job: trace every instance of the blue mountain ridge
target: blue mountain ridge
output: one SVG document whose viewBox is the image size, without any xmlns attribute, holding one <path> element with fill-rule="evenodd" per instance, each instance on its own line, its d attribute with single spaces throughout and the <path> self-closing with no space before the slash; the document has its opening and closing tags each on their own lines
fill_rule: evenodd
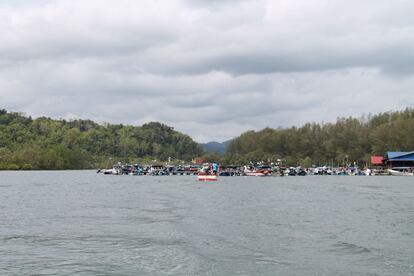
<svg viewBox="0 0 414 276">
<path fill-rule="evenodd" d="M 227 140 L 229 141 L 222 142 L 222 143 L 214 141 L 213 141 L 206 143 L 202 143 L 200 144 L 202 147 L 204 151 L 209 152 L 216 153 L 222 155 L 224 155 L 226 152 L 229 145 L 232 141 L 233 140 Z"/>
</svg>

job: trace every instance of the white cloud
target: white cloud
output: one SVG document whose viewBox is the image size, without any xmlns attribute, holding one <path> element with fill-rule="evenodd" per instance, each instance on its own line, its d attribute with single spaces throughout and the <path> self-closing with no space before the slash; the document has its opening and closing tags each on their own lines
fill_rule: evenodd
<svg viewBox="0 0 414 276">
<path fill-rule="evenodd" d="M 134 1 L 130 0 L 110 1 L 56 0 L 58 1 L 4 2 L 0 7 L 0 107 L 25 112 L 34 116 L 73 117 L 89 118 L 103 122 L 140 124 L 152 120 L 162 121 L 194 137 L 199 141 L 224 140 L 238 135 L 247 129 L 297 125 L 310 121 L 333 121 L 337 117 L 400 109 L 414 104 L 412 95 L 414 64 L 413 36 L 414 20 L 408 12 L 414 8 L 414 3 L 407 1 L 323 1 L 319 0 L 279 1 L 262 0 L 192 1 L 182 0 Z"/>
</svg>

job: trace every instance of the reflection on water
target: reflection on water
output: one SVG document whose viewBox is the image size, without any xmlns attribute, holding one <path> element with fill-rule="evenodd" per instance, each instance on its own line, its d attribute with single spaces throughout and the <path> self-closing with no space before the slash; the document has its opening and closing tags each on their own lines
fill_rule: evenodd
<svg viewBox="0 0 414 276">
<path fill-rule="evenodd" d="M 414 186 L 411 178 L 385 177 L 342 177 L 326 176 L 250 178 L 246 177 L 223 177 L 216 183 L 198 183 L 193 176 L 152 177 L 148 176 L 110 176 L 98 175 L 90 171 L 49 172 L 0 172 L 0 275 L 74 275 L 277 275 L 414 275 Z"/>
</svg>

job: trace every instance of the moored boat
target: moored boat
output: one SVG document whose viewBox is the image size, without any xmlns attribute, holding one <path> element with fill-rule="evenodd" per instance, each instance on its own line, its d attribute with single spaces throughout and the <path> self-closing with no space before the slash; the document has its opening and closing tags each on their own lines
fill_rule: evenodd
<svg viewBox="0 0 414 276">
<path fill-rule="evenodd" d="M 103 174 L 110 175 L 122 175 L 123 173 L 121 168 L 119 167 L 115 167 L 114 165 L 114 168 L 110 169 L 104 169 L 99 171 L 103 173 Z"/>
<path fill-rule="evenodd" d="M 395 167 L 391 169 L 388 169 L 388 172 L 393 176 L 414 176 L 414 173 L 413 168 L 407 167 Z"/>
<path fill-rule="evenodd" d="M 263 172 L 256 171 L 246 172 L 246 171 L 244 172 L 245 176 L 254 176 L 263 177 L 268 175 L 267 173 Z"/>
<path fill-rule="evenodd" d="M 244 168 L 244 172 L 243 172 L 245 176 L 256 176 L 261 177 L 268 176 L 271 172 L 270 170 L 264 169 L 259 169 L 257 170 L 251 167 L 245 166 Z"/>
</svg>

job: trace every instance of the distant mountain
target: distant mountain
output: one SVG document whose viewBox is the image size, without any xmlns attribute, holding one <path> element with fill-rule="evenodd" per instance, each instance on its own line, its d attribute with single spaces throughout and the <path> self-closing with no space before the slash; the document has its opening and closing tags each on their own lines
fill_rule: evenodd
<svg viewBox="0 0 414 276">
<path fill-rule="evenodd" d="M 229 140 L 221 143 L 217 142 L 214 141 L 202 144 L 201 145 L 204 150 L 204 151 L 216 153 L 223 155 L 225 154 L 229 145 L 232 141 L 233 140 Z"/>
</svg>

